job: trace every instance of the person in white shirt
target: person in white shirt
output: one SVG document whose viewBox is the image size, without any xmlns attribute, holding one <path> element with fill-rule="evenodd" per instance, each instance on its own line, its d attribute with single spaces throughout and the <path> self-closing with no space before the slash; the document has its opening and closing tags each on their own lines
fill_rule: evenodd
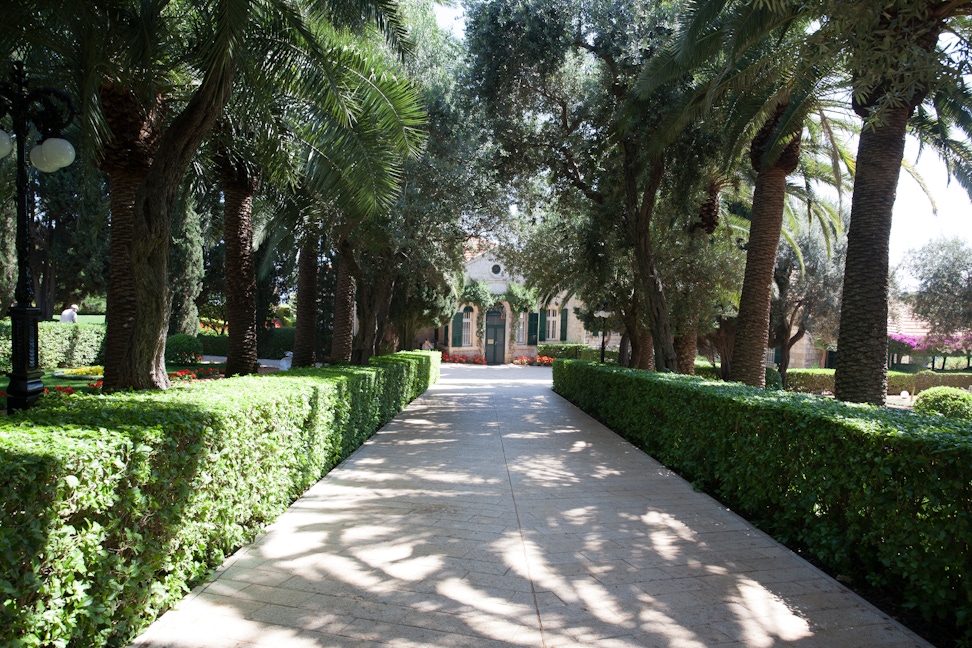
<svg viewBox="0 0 972 648">
<path fill-rule="evenodd" d="M 71 306 L 63 311 L 60 316 L 60 323 L 77 323 L 77 317 L 78 305 L 72 304 Z"/>
</svg>

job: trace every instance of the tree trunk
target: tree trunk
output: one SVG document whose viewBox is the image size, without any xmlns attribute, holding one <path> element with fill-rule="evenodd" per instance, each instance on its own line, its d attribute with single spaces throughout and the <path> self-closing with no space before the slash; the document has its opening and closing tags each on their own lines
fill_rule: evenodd
<svg viewBox="0 0 972 648">
<path fill-rule="evenodd" d="M 791 337 L 787 335 L 781 347 L 781 358 L 778 369 L 782 380 L 783 388 L 786 389 L 787 385 L 787 372 L 791 357 L 791 353 L 792 347 L 804 337 L 806 332 L 805 325 L 801 324 L 795 334 Z"/>
<path fill-rule="evenodd" d="M 128 387 L 124 378 L 134 334 L 137 301 L 132 259 L 135 231 L 134 218 L 136 196 L 147 175 L 159 145 L 159 131 L 157 125 L 160 120 L 158 104 L 145 110 L 134 93 L 110 83 L 101 87 L 99 91 L 104 114 L 111 136 L 102 153 L 100 165 L 108 180 L 110 205 L 109 274 L 107 293 L 105 351 L 103 389 L 107 392 Z"/>
<path fill-rule="evenodd" d="M 334 323 L 331 352 L 331 362 L 337 363 L 344 362 L 350 362 L 353 348 L 353 321 L 354 315 L 356 283 L 352 273 L 353 259 L 353 251 L 348 241 L 342 241 L 337 260 L 337 284 L 335 292 Z"/>
<path fill-rule="evenodd" d="M 731 369 L 734 349 L 736 329 L 736 318 L 724 318 L 720 316 L 718 319 L 718 326 L 713 332 L 706 335 L 704 339 L 715 351 L 719 357 L 719 375 L 722 380 L 729 380 Z"/>
<path fill-rule="evenodd" d="M 224 156 L 220 162 L 224 204 L 225 273 L 226 289 L 226 314 L 229 334 L 227 362 L 225 372 L 227 376 L 252 374 L 257 372 L 259 367 L 257 345 L 256 302 L 256 283 L 252 244 L 253 236 L 252 217 L 253 197 L 257 187 L 257 181 L 251 177 L 243 164 L 234 164 Z"/>
<path fill-rule="evenodd" d="M 676 337 L 674 341 L 678 360 L 678 369 L 680 374 L 694 375 L 695 363 L 698 347 L 698 335 L 697 330 L 693 327 L 686 330 L 685 334 Z"/>
<path fill-rule="evenodd" d="M 887 342 L 889 243 L 893 208 L 905 143 L 907 123 L 911 110 L 910 106 L 889 110 L 882 126 L 864 128 L 860 135 L 845 266 L 835 377 L 835 397 L 840 400 L 884 405 L 887 391 Z"/>
<path fill-rule="evenodd" d="M 765 154 L 777 137 L 776 128 L 787 107 L 784 103 L 776 108 L 776 112 L 763 126 L 754 138 L 750 147 L 750 160 L 757 174 L 753 198 L 746 266 L 737 323 L 730 379 L 759 387 L 765 387 L 765 360 L 769 334 L 770 307 L 777 253 L 782 230 L 782 221 L 786 192 L 786 177 L 795 170 L 799 162 L 801 140 L 798 132 L 775 160 L 765 160 Z"/>
<path fill-rule="evenodd" d="M 645 370 L 654 371 L 656 368 L 656 347 L 654 343 L 654 339 L 651 331 L 643 327 L 638 329 L 639 347 L 639 352 L 637 368 Z"/>
<path fill-rule="evenodd" d="M 358 280 L 357 305 L 359 317 L 359 329 L 353 343 L 352 364 L 366 366 L 371 357 L 376 354 L 381 340 L 379 334 L 383 329 L 382 313 L 387 313 L 395 283 L 390 279 L 365 281 L 359 275 Z M 376 259 L 377 263 L 383 264 L 387 267 L 387 258 Z M 386 277 L 394 276 L 394 272 L 387 272 Z M 485 313 L 481 313 L 480 317 L 485 317 Z"/>
<path fill-rule="evenodd" d="M 121 99 L 116 108 L 126 101 L 135 104 L 137 110 L 129 115 L 120 114 L 118 110 L 105 111 L 112 135 L 109 167 L 122 172 L 131 167 L 118 161 L 131 153 L 139 163 L 146 162 L 148 167 L 135 166 L 138 172 L 145 171 L 130 207 L 131 232 L 120 232 L 123 240 L 116 245 L 112 239 L 112 277 L 117 276 L 115 250 L 125 249 L 121 256 L 128 255 L 131 284 L 124 280 L 113 290 L 109 287 L 108 312 L 110 317 L 117 317 L 122 326 L 108 324 L 107 337 L 117 339 L 106 341 L 105 390 L 129 388 L 139 389 L 166 388 L 170 383 L 165 369 L 164 352 L 171 298 L 168 273 L 168 261 L 171 232 L 171 209 L 186 169 L 230 97 L 235 67 L 229 55 L 226 64 L 209 69 L 183 110 L 156 139 L 155 124 L 139 106 L 133 94 L 107 87 L 102 89 L 102 97 Z M 114 240 L 116 223 L 130 219 L 113 209 L 111 235 Z M 243 34 L 229 34 L 226 42 L 230 42 Z M 242 29 L 246 20 L 235 22 Z M 116 173 L 111 189 L 115 191 Z"/>
<path fill-rule="evenodd" d="M 309 232 L 304 235 L 301 244 L 298 262 L 297 311 L 295 331 L 293 366 L 300 367 L 313 365 L 315 361 L 317 311 L 318 243 L 318 234 Z M 339 267 L 345 265 L 341 262 Z"/>
<path fill-rule="evenodd" d="M 129 172 L 122 169 L 107 170 L 110 186 L 110 199 L 111 221 L 109 246 L 110 262 L 107 295 L 105 351 L 103 389 L 109 391 L 123 388 L 121 372 L 133 336 L 136 298 L 131 256 L 134 233 L 133 208 L 136 193 L 145 173 Z"/>
<path fill-rule="evenodd" d="M 620 340 L 618 352 L 618 365 L 622 367 L 626 367 L 630 366 L 631 355 L 631 348 L 630 337 L 627 332 L 623 332 Z"/>
<path fill-rule="evenodd" d="M 737 330 L 730 379 L 761 388 L 765 385 L 765 362 L 767 343 L 769 336 L 769 318 L 773 275 L 781 232 L 787 173 L 785 169 L 775 167 L 758 174 L 753 198 L 752 217 L 743 287 L 740 302 Z"/>
<path fill-rule="evenodd" d="M 660 370 L 677 371 L 677 363 L 666 297 L 654 257 L 651 238 L 651 223 L 659 189 L 664 175 L 664 162 L 658 161 L 651 166 L 643 191 L 639 192 L 639 179 L 637 174 L 639 153 L 635 142 L 627 137 L 623 143 L 625 187 L 625 205 L 627 225 L 633 242 L 635 272 L 643 299 L 653 343 L 654 357 L 650 362 Z"/>
</svg>

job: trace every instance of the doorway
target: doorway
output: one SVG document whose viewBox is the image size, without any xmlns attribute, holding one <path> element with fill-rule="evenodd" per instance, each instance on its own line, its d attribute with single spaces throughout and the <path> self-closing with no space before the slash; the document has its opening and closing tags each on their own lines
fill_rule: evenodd
<svg viewBox="0 0 972 648">
<path fill-rule="evenodd" d="M 486 360 L 488 365 L 503 364 L 505 361 L 505 312 L 499 311 L 488 311 L 486 315 L 486 323 L 485 338 L 486 336 L 485 354 Z"/>
</svg>

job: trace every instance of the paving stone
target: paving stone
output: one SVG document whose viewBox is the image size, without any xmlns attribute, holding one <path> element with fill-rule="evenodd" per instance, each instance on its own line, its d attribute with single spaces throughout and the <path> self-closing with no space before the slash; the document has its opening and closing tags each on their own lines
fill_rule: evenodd
<svg viewBox="0 0 972 648">
<path fill-rule="evenodd" d="M 922 640 L 790 551 L 551 392 L 549 368 L 443 366 L 442 379 L 310 490 L 251 544 L 231 555 L 208 582 L 159 619 L 132 645 L 144 648 L 253 648 L 527 646 L 533 648 L 758 647 L 797 643 L 801 646 L 927 646 Z"/>
</svg>

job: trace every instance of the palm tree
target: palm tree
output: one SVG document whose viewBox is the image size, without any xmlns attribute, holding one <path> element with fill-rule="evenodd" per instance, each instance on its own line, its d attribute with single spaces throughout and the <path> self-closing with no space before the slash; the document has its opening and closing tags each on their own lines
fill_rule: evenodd
<svg viewBox="0 0 972 648">
<path fill-rule="evenodd" d="M 757 3 L 704 0 L 693 3 L 679 53 L 694 58 L 692 43 L 704 58 L 715 56 L 721 47 L 716 28 L 707 32 L 708 23 L 718 24 L 720 15 L 741 15 L 730 63 L 780 26 L 801 26 L 802 33 L 790 58 L 803 73 L 840 65 L 846 70 L 853 96 L 852 107 L 864 125 L 859 141 L 844 280 L 836 382 L 837 398 L 883 404 L 886 388 L 887 301 L 888 293 L 888 242 L 895 192 L 903 154 L 905 136 L 914 111 L 926 98 L 944 92 L 955 98 L 964 94 L 961 73 L 966 63 L 963 48 L 938 42 L 946 30 L 959 35 L 959 40 L 968 41 L 970 25 L 966 17 L 972 10 L 970 0 L 898 3 L 893 11 L 885 11 L 885 5 L 867 0 L 820 0 L 808 3 L 780 0 Z M 968 134 L 968 124 L 957 118 L 950 123 Z M 677 69 L 679 56 L 669 56 L 668 67 Z M 940 113 L 947 123 L 955 114 Z"/>
<path fill-rule="evenodd" d="M 799 166 L 804 127 L 809 115 L 819 110 L 827 89 L 828 75 L 825 69 L 814 70 L 812 74 L 795 70 L 791 56 L 799 41 L 793 37 L 794 22 L 771 22 L 764 11 L 747 4 L 723 7 L 721 2 L 694 4 L 678 40 L 646 66 L 639 81 L 639 94 L 646 95 L 673 78 L 693 73 L 700 78 L 694 92 L 666 118 L 656 147 L 681 132 L 691 120 L 703 117 L 716 109 L 725 120 L 733 145 L 726 158 L 727 171 L 738 163 L 738 152 L 748 141 L 750 163 L 756 173 L 746 265 L 729 379 L 757 386 L 764 386 L 765 349 L 769 335 L 769 311 L 774 267 L 781 235 L 789 176 Z M 771 44 L 766 37 L 753 41 L 747 27 L 758 16 L 774 36 Z"/>
<path fill-rule="evenodd" d="M 349 3 L 280 0 L 154 1 L 130 4 L 95 0 L 66 7 L 59 3 L 18 9 L 23 21 L 0 32 L 0 42 L 7 52 L 30 41 L 43 41 L 73 73 L 83 109 L 82 121 L 92 148 L 103 150 L 102 167 L 108 175 L 112 197 L 111 272 L 108 295 L 105 389 L 167 387 L 163 354 L 170 295 L 167 281 L 170 211 L 184 172 L 229 100 L 245 34 L 253 21 L 260 21 L 258 29 L 278 33 L 291 29 L 310 37 L 304 16 L 316 13 L 338 23 L 369 21 L 378 24 L 392 42 L 400 42 L 405 35 L 393 0 L 365 0 Z"/>
</svg>

